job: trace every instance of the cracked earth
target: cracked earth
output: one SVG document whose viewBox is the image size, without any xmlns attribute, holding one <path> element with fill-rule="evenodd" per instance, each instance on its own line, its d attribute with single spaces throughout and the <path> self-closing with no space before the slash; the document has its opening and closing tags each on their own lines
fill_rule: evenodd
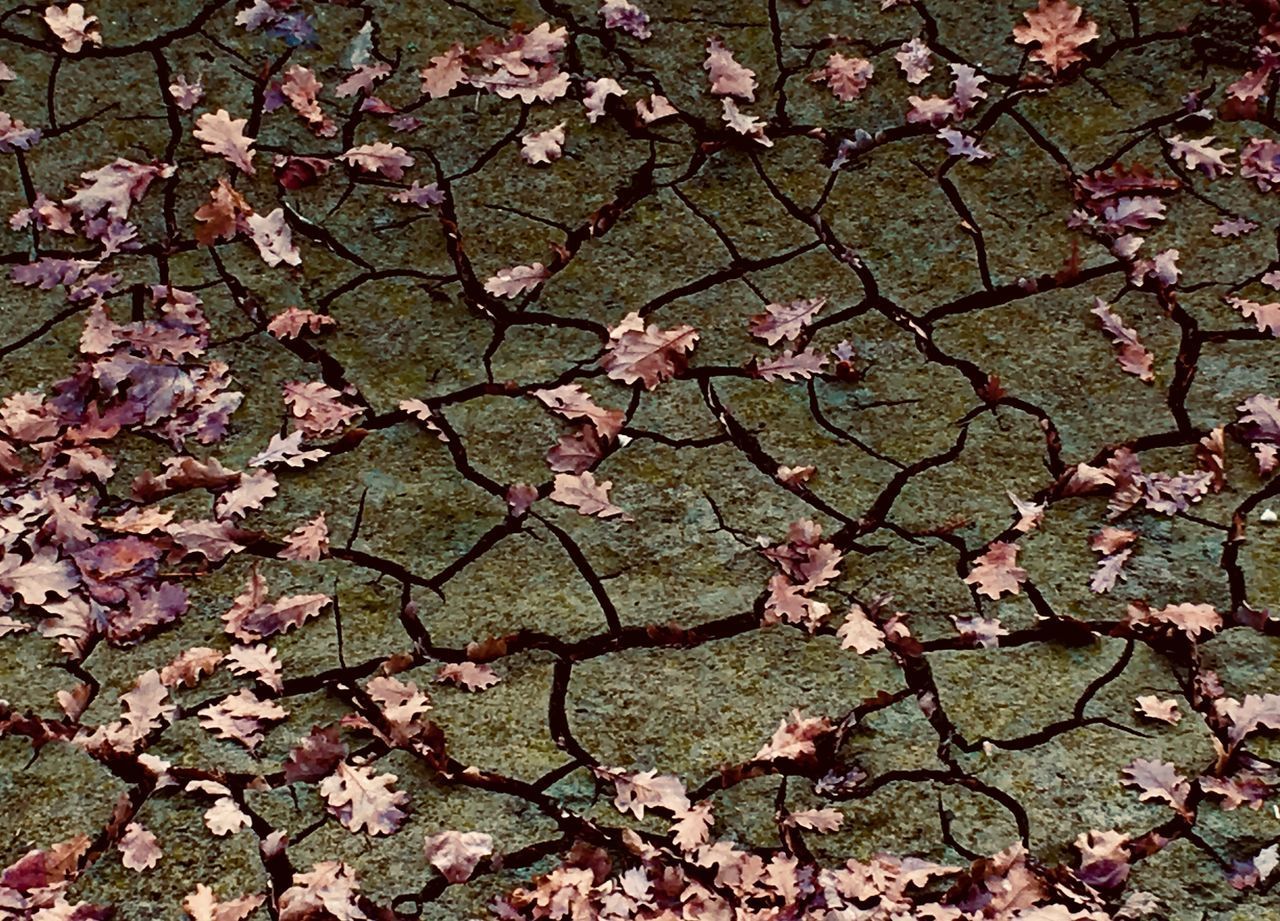
<svg viewBox="0 0 1280 921">
<path fill-rule="evenodd" d="M 1266 0 L 1232 2 L 887 0 L 266 2 L 100 2 L 0 11 L 0 186 L 6 216 L 0 364 L 0 918 L 50 921 L 551 918 L 1098 921 L 1280 918 L 1280 676 L 1280 474 L 1280 212 L 1280 9 Z"/>
</svg>

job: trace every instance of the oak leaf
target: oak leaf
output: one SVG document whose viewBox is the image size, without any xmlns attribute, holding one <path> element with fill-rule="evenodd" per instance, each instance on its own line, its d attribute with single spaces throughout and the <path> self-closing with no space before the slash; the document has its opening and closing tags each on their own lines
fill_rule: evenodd
<svg viewBox="0 0 1280 921">
<path fill-rule="evenodd" d="M 532 395 L 551 410 L 570 419 L 586 419 L 593 425 L 600 438 L 610 441 L 617 437 L 625 423 L 626 415 L 620 410 L 602 408 L 595 404 L 590 394 L 579 384 L 566 384 L 558 387 L 533 391 Z"/>
<path fill-rule="evenodd" d="M 1187 603 L 1168 605 L 1155 611 L 1143 602 L 1129 604 L 1126 622 L 1132 625 L 1151 624 L 1167 626 L 1184 633 L 1191 642 L 1196 642 L 1200 633 L 1214 633 L 1223 626 L 1223 621 L 1212 605 Z"/>
<path fill-rule="evenodd" d="M 212 674 L 225 653 L 209 647 L 193 647 L 180 653 L 160 670 L 160 680 L 167 687 L 179 686 L 194 687 L 203 676 Z"/>
<path fill-rule="evenodd" d="M 562 146 L 565 142 L 566 136 L 564 128 L 565 123 L 562 122 L 552 128 L 539 132 L 531 132 L 521 137 L 521 156 L 529 165 L 548 164 L 562 157 Z"/>
<path fill-rule="evenodd" d="M 232 186 L 226 177 L 220 177 L 217 186 L 208 193 L 210 200 L 194 212 L 195 219 L 200 222 L 195 231 L 196 240 L 203 246 L 211 246 L 218 240 L 230 240 L 249 227 L 246 218 L 254 212 L 243 195 Z"/>
<path fill-rule="evenodd" d="M 560 436 L 558 443 L 548 451 L 546 457 L 548 465 L 552 471 L 579 474 L 589 469 L 603 457 L 603 451 L 594 427 L 588 425 L 568 434 Z"/>
<path fill-rule="evenodd" d="M 347 747 L 341 740 L 337 724 L 326 727 L 316 726 L 292 748 L 283 765 L 283 772 L 286 782 L 291 783 L 298 781 L 315 782 L 331 774 L 347 754 Z"/>
<path fill-rule="evenodd" d="M 225 664 L 232 673 L 239 676 L 251 675 L 265 686 L 277 692 L 283 691 L 282 676 L 282 666 L 274 649 L 263 642 L 250 646 L 246 645 L 233 647 L 224 659 Z"/>
<path fill-rule="evenodd" d="M 885 647 L 884 634 L 859 604 L 854 604 L 850 609 L 843 624 L 837 631 L 843 649 L 854 649 L 860 656 Z"/>
<path fill-rule="evenodd" d="M 549 497 L 553 501 L 575 508 L 581 515 L 605 518 L 620 516 L 621 521 L 634 521 L 632 517 L 608 500 L 608 492 L 612 486 L 612 481 L 603 481 L 597 482 L 591 472 L 585 471 L 580 474 L 561 473 L 556 475 L 553 489 Z"/>
<path fill-rule="evenodd" d="M 220 495 L 215 505 L 215 515 L 220 520 L 232 519 L 244 516 L 248 511 L 261 509 L 266 501 L 276 496 L 279 482 L 271 471 L 258 470 L 243 475 L 236 486 Z"/>
<path fill-rule="evenodd" d="M 1014 40 L 1020 44 L 1038 44 L 1030 53 L 1031 59 L 1043 62 L 1056 74 L 1071 64 L 1086 58 L 1079 48 L 1097 39 L 1098 24 L 1086 19 L 1082 22 L 1083 10 L 1065 0 L 1039 0 L 1038 8 L 1023 13 L 1027 22 L 1013 27 Z"/>
<path fill-rule="evenodd" d="M 614 79 L 608 77 L 586 82 L 584 86 L 585 92 L 583 102 L 586 109 L 586 117 L 591 124 L 595 124 L 605 112 L 605 107 L 610 96 L 623 97 L 628 92 Z"/>
<path fill-rule="evenodd" d="M 320 333 L 323 329 L 337 325 L 336 320 L 330 316 L 294 306 L 290 306 L 270 320 L 267 325 L 267 330 L 278 339 L 290 339 L 299 337 L 303 332 Z"/>
<path fill-rule="evenodd" d="M 322 511 L 315 519 L 296 528 L 285 540 L 286 545 L 277 556 L 282 559 L 315 561 L 329 554 L 329 535 L 325 515 Z"/>
<path fill-rule="evenodd" d="M 472 691 L 482 691 L 499 683 L 501 679 L 488 664 L 481 664 L 467 661 L 459 663 L 449 663 L 442 666 L 437 673 L 435 681 L 451 683 Z"/>
<path fill-rule="evenodd" d="M 360 907 L 358 877 L 354 869 L 339 861 L 324 861 L 313 865 L 313 869 L 305 873 L 294 872 L 292 885 L 279 896 L 279 921 L 308 921 L 329 914 L 338 921 L 362 921 L 368 917 Z"/>
<path fill-rule="evenodd" d="M 283 386 L 283 398 L 285 405 L 289 407 L 303 435 L 309 438 L 332 433 L 363 413 L 361 408 L 342 403 L 343 393 L 319 381 L 286 381 Z"/>
<path fill-rule="evenodd" d="M 1122 770 L 1122 784 L 1140 789 L 1139 800 L 1144 801 L 1156 800 L 1165 802 L 1180 812 L 1185 812 L 1190 791 L 1190 786 L 1186 778 L 1178 773 L 1175 764 L 1138 758 Z"/>
<path fill-rule="evenodd" d="M 921 37 L 916 37 L 902 45 L 894 56 L 900 67 L 907 82 L 914 85 L 921 83 L 928 77 L 932 70 L 931 50 Z"/>
<path fill-rule="evenodd" d="M 1155 695 L 1146 695 L 1135 698 L 1135 711 L 1146 718 L 1165 722 L 1171 724 L 1176 724 L 1183 718 L 1175 699 L 1162 700 Z"/>
<path fill-rule="evenodd" d="M 833 808 L 817 808 L 790 813 L 786 819 L 786 824 L 796 827 L 823 833 L 830 833 L 838 830 L 842 823 L 844 816 L 840 811 Z"/>
<path fill-rule="evenodd" d="M 107 218 L 127 219 L 133 203 L 141 199 L 154 180 L 169 178 L 174 174 L 175 166 L 158 162 L 142 164 L 118 157 L 112 163 L 80 174 L 80 178 L 88 181 L 78 187 L 74 194 L 63 201 L 63 206 L 80 212 L 83 217 L 93 217 L 105 213 Z"/>
<path fill-rule="evenodd" d="M 179 108 L 184 111 L 189 111 L 204 97 L 204 90 L 201 80 L 197 79 L 195 83 L 189 83 L 184 75 L 178 74 L 169 86 L 168 90 L 170 97 Z"/>
<path fill-rule="evenodd" d="M 493 840 L 488 834 L 477 832 L 461 832 L 454 830 L 447 830 L 424 839 L 425 858 L 451 883 L 462 883 L 468 880 L 481 859 L 493 853 Z"/>
<path fill-rule="evenodd" d="M 646 808 L 660 808 L 679 815 L 689 811 L 690 804 L 683 782 L 675 775 L 662 775 L 653 770 L 637 772 L 602 767 L 595 769 L 597 775 L 614 782 L 616 794 L 613 805 L 621 812 L 633 814 L 637 819 L 644 819 Z"/>
<path fill-rule="evenodd" d="M 751 317 L 750 331 L 753 336 L 763 339 L 772 346 L 784 339 L 795 340 L 812 321 L 815 316 L 826 305 L 826 298 L 821 296 L 816 298 L 798 299 L 783 303 L 771 303 L 766 306 L 765 313 Z"/>
<path fill-rule="evenodd" d="M 764 147 L 773 147 L 773 141 L 766 134 L 767 123 L 756 117 L 741 111 L 734 100 L 726 97 L 722 102 L 722 120 L 728 128 L 738 134 L 751 138 Z"/>
<path fill-rule="evenodd" d="M 1264 304 L 1238 297 L 1231 296 L 1226 298 L 1228 304 L 1240 312 L 1245 318 L 1252 319 L 1259 332 L 1269 332 L 1272 337 L 1280 337 L 1280 302 L 1275 302 Z"/>
<path fill-rule="evenodd" d="M 692 326 L 684 325 L 668 330 L 663 330 L 655 324 L 646 325 L 638 313 L 629 313 L 618 325 L 610 328 L 610 341 L 601 362 L 609 378 L 629 384 L 643 382 L 646 389 L 653 390 L 662 382 L 674 378 L 687 367 L 688 355 L 696 346 L 699 336 Z"/>
<path fill-rule="evenodd" d="M 139 872 L 153 868 L 163 855 L 155 835 L 139 823 L 131 822 L 126 827 L 123 835 L 116 844 L 121 853 L 123 865 L 127 868 Z"/>
<path fill-rule="evenodd" d="M 755 363 L 754 374 L 768 382 L 780 380 L 792 381 L 797 380 L 807 380 L 821 373 L 828 360 L 825 355 L 813 349 L 807 349 L 795 354 L 789 349 L 766 361 Z"/>
<path fill-rule="evenodd" d="M 61 42 L 63 51 L 73 55 L 79 53 L 85 43 L 102 45 L 102 35 L 97 31 L 97 16 L 86 16 L 84 6 L 77 2 L 61 7 L 50 4 L 45 9 L 43 18 L 47 26 Z"/>
<path fill-rule="evenodd" d="M 202 142 L 202 150 L 221 156 L 247 174 L 253 175 L 255 171 L 252 160 L 256 151 L 250 150 L 255 140 L 243 134 L 248 119 L 233 119 L 225 109 L 220 109 L 213 113 L 205 113 L 196 119 L 194 137 Z"/>
<path fill-rule="evenodd" d="M 446 97 L 459 85 L 466 80 L 465 63 L 465 48 L 460 44 L 454 44 L 442 54 L 431 58 L 430 65 L 420 71 L 422 93 L 433 99 Z"/>
<path fill-rule="evenodd" d="M 495 275 L 486 280 L 484 288 L 488 293 L 498 297 L 513 298 L 524 292 L 536 288 L 549 278 L 550 274 L 540 261 L 527 265 L 517 265 L 499 270 Z"/>
<path fill-rule="evenodd" d="M 374 775 L 372 765 L 353 766 L 344 761 L 339 763 L 334 773 L 321 782 L 318 788 L 320 795 L 325 798 L 329 810 L 349 831 L 358 832 L 363 828 L 371 835 L 391 834 L 396 831 L 407 817 L 402 808 L 410 801 L 407 793 L 390 789 L 397 776 L 389 773 Z"/>
<path fill-rule="evenodd" d="M 842 101 L 847 102 L 858 98 L 869 83 L 874 73 L 874 65 L 868 60 L 856 57 L 850 58 L 836 52 L 830 55 L 824 67 L 808 76 L 807 80 L 811 82 L 825 82 L 833 94 Z"/>
<path fill-rule="evenodd" d="M 1091 311 L 1098 319 L 1103 330 L 1111 337 L 1116 348 L 1116 357 L 1122 369 L 1146 382 L 1153 382 L 1154 376 L 1152 368 L 1154 357 L 1142 344 L 1135 330 L 1124 325 L 1122 319 L 1112 311 L 1111 307 L 1100 298 L 1095 298 L 1095 305 Z"/>
<path fill-rule="evenodd" d="M 317 461 L 327 456 L 329 452 L 319 449 L 307 449 L 302 447 L 304 431 L 298 430 L 287 436 L 276 434 L 272 435 L 267 447 L 262 451 L 248 460 L 248 466 L 261 467 L 270 464 L 281 464 L 291 467 L 304 467 L 308 461 Z"/>
<path fill-rule="evenodd" d="M 252 643 L 300 626 L 307 620 L 318 615 L 331 599 L 323 594 L 284 596 L 271 603 L 266 599 L 267 583 L 261 575 L 254 571 L 243 593 L 234 599 L 232 606 L 223 616 L 226 632 L 245 643 Z"/>
<path fill-rule="evenodd" d="M 799 760 L 816 754 L 816 743 L 834 731 L 834 727 L 827 716 L 813 717 L 804 717 L 799 710 L 793 712 L 791 720 L 782 720 L 769 742 L 756 753 L 753 760 L 759 761 L 780 760 Z"/>
<path fill-rule="evenodd" d="M 248 895 L 222 902 L 217 900 L 212 889 L 201 882 L 193 892 L 184 897 L 182 907 L 193 921 L 243 921 L 265 901 L 265 897 L 262 893 Z"/>
<path fill-rule="evenodd" d="M 242 689 L 235 694 L 229 695 L 199 711 L 199 722 L 203 728 L 221 738 L 238 742 L 251 751 L 261 742 L 267 729 L 267 724 L 282 721 L 287 717 L 287 712 L 277 702 L 261 700 L 249 689 Z"/>
<path fill-rule="evenodd" d="M 714 37 L 708 40 L 706 48 L 707 55 L 702 67 L 708 72 L 712 94 L 720 96 L 734 96 L 753 102 L 756 85 L 755 73 L 737 62 L 729 49 L 725 47 L 719 38 Z"/>
<path fill-rule="evenodd" d="M 415 159 L 403 148 L 381 140 L 373 143 L 354 147 L 343 153 L 339 158 L 366 172 L 379 174 L 393 180 L 402 180 L 405 169 L 414 166 Z"/>
<path fill-rule="evenodd" d="M 987 552 L 977 558 L 969 574 L 963 581 L 975 586 L 978 593 L 997 600 L 1003 593 L 1019 594 L 1027 576 L 1027 572 L 1015 564 L 1019 549 L 1019 545 L 996 540 L 989 547 Z"/>
<path fill-rule="evenodd" d="M 1231 168 L 1225 163 L 1225 157 L 1235 152 L 1233 148 L 1214 148 L 1210 146 L 1215 139 L 1214 135 L 1184 141 L 1179 133 L 1166 138 L 1171 156 L 1184 162 L 1189 169 L 1198 169 L 1211 180 L 1223 174 L 1231 175 Z"/>
</svg>

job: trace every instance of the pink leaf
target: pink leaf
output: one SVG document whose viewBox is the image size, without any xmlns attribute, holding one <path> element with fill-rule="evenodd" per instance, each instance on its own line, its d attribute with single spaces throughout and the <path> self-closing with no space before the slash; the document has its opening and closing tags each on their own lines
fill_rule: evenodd
<svg viewBox="0 0 1280 921">
<path fill-rule="evenodd" d="M 630 313 L 616 326 L 611 328 L 609 344 L 600 362 L 610 378 L 631 384 L 642 381 L 646 389 L 653 390 L 661 382 L 675 378 L 687 365 L 688 355 L 696 346 L 699 336 L 692 326 L 683 325 L 666 331 L 655 324 L 646 325 L 638 313 Z"/>
<path fill-rule="evenodd" d="M 708 72 L 711 85 L 711 92 L 718 96 L 734 96 L 753 102 L 756 85 L 755 72 L 739 64 L 734 58 L 732 52 L 723 45 L 719 38 L 709 38 L 706 48 L 707 56 L 702 67 Z"/>
<path fill-rule="evenodd" d="M 448 830 L 425 838 L 424 845 L 426 859 L 451 883 L 462 883 L 468 880 L 481 859 L 493 853 L 493 840 L 488 834 L 477 832 L 463 832 Z"/>
<path fill-rule="evenodd" d="M 401 808 L 409 803 L 408 794 L 390 789 L 397 779 L 396 775 L 388 773 L 374 776 L 372 765 L 353 766 L 345 762 L 340 762 L 334 773 L 319 784 L 319 794 L 325 798 L 329 809 L 349 831 L 358 832 L 363 828 L 370 835 L 390 834 L 396 831 L 408 816 Z"/>
<path fill-rule="evenodd" d="M 1019 549 L 1018 545 L 996 540 L 989 546 L 988 551 L 976 559 L 970 573 L 964 580 L 968 584 L 977 586 L 977 592 L 990 598 L 997 599 L 1004 593 L 1019 594 L 1027 576 L 1026 571 L 1015 564 Z"/>
<path fill-rule="evenodd" d="M 255 140 L 243 134 L 248 119 L 232 119 L 226 109 L 220 109 L 215 113 L 205 113 L 196 120 L 194 135 L 201 143 L 204 151 L 222 156 L 229 162 L 237 166 L 244 172 L 251 175 L 255 173 L 252 161 L 255 152 L 250 149 Z"/>
<path fill-rule="evenodd" d="M 153 868 L 159 861 L 163 854 L 154 835 L 138 822 L 132 822 L 126 826 L 124 834 L 116 844 L 122 855 L 123 864 L 126 868 L 139 872 Z"/>
<path fill-rule="evenodd" d="M 524 292 L 536 288 L 549 278 L 550 274 L 540 261 L 527 265 L 518 265 L 502 269 L 486 281 L 484 287 L 487 292 L 495 296 L 513 298 Z"/>
<path fill-rule="evenodd" d="M 564 473 L 556 475 L 554 488 L 549 497 L 554 501 L 573 507 L 582 515 L 604 518 L 619 516 L 622 521 L 630 521 L 634 520 L 620 508 L 612 504 L 608 498 L 608 492 L 612 485 L 611 481 L 596 482 L 592 473 L 584 472 L 577 475 Z"/>
<path fill-rule="evenodd" d="M 378 141 L 373 143 L 354 147 L 342 154 L 339 158 L 367 172 L 377 173 L 393 180 L 402 180 L 405 169 L 414 165 L 414 159 L 405 149 L 383 141 Z"/>
</svg>

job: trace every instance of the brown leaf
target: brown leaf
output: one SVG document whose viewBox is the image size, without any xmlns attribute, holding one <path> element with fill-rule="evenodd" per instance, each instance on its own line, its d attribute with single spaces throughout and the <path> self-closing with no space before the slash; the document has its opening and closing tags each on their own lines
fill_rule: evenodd
<svg viewBox="0 0 1280 921">
<path fill-rule="evenodd" d="M 990 545 L 987 552 L 976 559 L 970 573 L 964 580 L 968 584 L 977 586 L 977 592 L 990 598 L 999 599 L 1003 593 L 1020 594 L 1021 584 L 1025 582 L 1027 577 L 1026 571 L 1015 564 L 1019 549 L 1018 545 L 996 540 Z"/>
<path fill-rule="evenodd" d="M 1203 632 L 1212 634 L 1222 627 L 1222 619 L 1212 605 L 1188 603 L 1169 605 L 1157 610 L 1150 609 L 1145 603 L 1139 602 L 1129 605 L 1126 621 L 1131 625 L 1148 624 L 1167 626 L 1182 632 L 1193 642 L 1197 641 L 1198 635 Z"/>
<path fill-rule="evenodd" d="M 499 683 L 501 679 L 489 665 L 470 662 L 444 664 L 437 673 L 435 681 L 451 683 L 472 691 L 482 691 Z"/>
<path fill-rule="evenodd" d="M 220 155 L 249 175 L 256 173 L 251 161 L 256 151 L 250 150 L 255 140 L 243 134 L 248 119 L 233 119 L 225 109 L 220 109 L 215 113 L 205 113 L 196 120 L 194 135 L 206 152 Z"/>
<path fill-rule="evenodd" d="M 372 767 L 367 765 L 355 766 L 340 761 L 334 773 L 319 784 L 318 790 L 325 799 L 329 810 L 350 831 L 357 832 L 364 828 L 370 835 L 391 834 L 399 828 L 407 816 L 401 807 L 408 805 L 409 797 L 405 792 L 391 790 L 391 784 L 397 780 L 396 775 L 388 773 L 374 776 Z"/>
<path fill-rule="evenodd" d="M 253 894 L 222 902 L 217 901 L 211 888 L 200 882 L 195 890 L 183 899 L 182 906 L 193 921 L 243 921 L 266 900 L 263 894 Z"/>
<path fill-rule="evenodd" d="M 335 724 L 327 727 L 316 726 L 292 748 L 282 768 L 286 782 L 292 783 L 298 781 L 312 782 L 317 781 L 333 772 L 339 762 L 345 758 L 347 751 L 346 745 L 341 741 L 339 729 Z"/>
<path fill-rule="evenodd" d="M 298 527 L 285 540 L 286 546 L 278 553 L 279 558 L 300 561 L 316 561 L 329 554 L 329 534 L 324 512 L 321 512 L 315 519 Z"/>
<path fill-rule="evenodd" d="M 222 615 L 226 631 L 244 643 L 251 643 L 300 626 L 308 619 L 316 616 L 331 600 L 329 596 L 320 594 L 281 597 L 272 603 L 266 600 L 267 585 L 265 579 L 255 570 L 241 595 L 235 598 L 232 607 Z"/>
<path fill-rule="evenodd" d="M 825 305 L 826 297 L 799 299 L 784 303 L 771 303 L 767 305 L 765 313 L 753 316 L 750 322 L 750 331 L 753 336 L 764 339 L 771 347 L 784 339 L 791 341 L 795 340 Z"/>
<path fill-rule="evenodd" d="M 601 361 L 610 378 L 631 384 L 642 381 L 646 389 L 653 390 L 663 381 L 670 380 L 682 372 L 687 365 L 689 352 L 696 346 L 699 336 L 692 326 L 683 325 L 670 330 L 663 330 L 655 324 L 646 325 L 638 313 L 629 313 L 617 326 L 610 328 L 610 343 Z"/>
<path fill-rule="evenodd" d="M 755 72 L 741 65 L 735 60 L 731 51 L 725 47 L 718 37 L 709 38 L 706 48 L 707 55 L 702 67 L 708 72 L 712 94 L 719 96 L 734 96 L 753 102 L 756 87 Z"/>
<path fill-rule="evenodd" d="M 571 419 L 583 418 L 589 421 L 595 428 L 600 438 L 610 441 L 617 437 L 625 423 L 625 414 L 620 410 L 604 409 L 595 404 L 590 394 L 577 384 L 567 384 L 556 388 L 533 391 L 532 395 L 554 412 Z"/>
<path fill-rule="evenodd" d="M 329 434 L 362 414 L 363 409 L 340 402 L 344 395 L 337 390 L 321 382 L 288 381 L 283 386 L 284 402 L 291 410 L 303 435 L 308 438 Z"/>
<path fill-rule="evenodd" d="M 138 822 L 132 822 L 125 827 L 124 834 L 116 844 L 121 853 L 123 865 L 127 868 L 139 872 L 153 868 L 163 855 L 155 836 Z"/>
<path fill-rule="evenodd" d="M 204 708 L 199 711 L 199 722 L 203 728 L 221 738 L 236 741 L 252 751 L 263 738 L 268 724 L 283 720 L 288 716 L 283 707 L 272 701 L 263 701 L 247 688 L 240 691 Z"/>
<path fill-rule="evenodd" d="M 1190 786 L 1186 778 L 1178 773 L 1175 764 L 1138 758 L 1122 771 L 1122 784 L 1140 788 L 1139 800 L 1144 801 L 1156 800 L 1165 802 L 1180 812 L 1186 812 L 1187 797 L 1190 793 Z"/>
<path fill-rule="evenodd" d="M 554 488 L 549 497 L 554 501 L 573 507 L 582 515 L 604 518 L 619 516 L 621 521 L 633 521 L 633 518 L 609 501 L 608 492 L 612 485 L 612 481 L 601 481 L 597 483 L 592 473 L 584 472 L 578 475 L 562 473 L 555 477 Z"/>
<path fill-rule="evenodd" d="M 425 838 L 424 845 L 426 859 L 451 883 L 462 883 L 468 880 L 481 859 L 493 853 L 493 840 L 488 834 L 477 832 L 462 832 L 449 830 Z"/>
<path fill-rule="evenodd" d="M 306 331 L 317 334 L 326 328 L 336 326 L 336 321 L 332 316 L 290 306 L 270 320 L 266 328 L 272 335 L 281 340 L 296 338 Z"/>
<path fill-rule="evenodd" d="M 1182 716 L 1176 699 L 1163 700 L 1154 695 L 1146 695 L 1135 698 L 1135 710 L 1141 715 L 1149 719 L 1175 724 L 1181 720 Z"/>
<path fill-rule="evenodd" d="M 212 246 L 217 240 L 231 240 L 239 233 L 247 230 L 246 217 L 254 212 L 244 196 L 232 186 L 226 177 L 220 177 L 217 186 L 208 193 L 210 200 L 195 211 L 194 216 L 199 223 L 195 230 L 196 239 L 202 246 Z"/>
<path fill-rule="evenodd" d="M 603 457 L 603 451 L 594 427 L 584 426 L 573 432 L 561 436 L 555 446 L 548 450 L 546 457 L 548 465 L 552 471 L 579 474 L 587 470 Z"/>
<path fill-rule="evenodd" d="M 1056 74 L 1071 64 L 1086 58 L 1079 48 L 1097 39 L 1098 33 L 1097 23 L 1082 18 L 1083 10 L 1064 0 L 1039 0 L 1038 8 L 1023 13 L 1027 23 L 1014 26 L 1013 33 L 1015 41 L 1020 44 L 1038 44 L 1030 53 L 1031 59 L 1043 62 Z"/>
</svg>

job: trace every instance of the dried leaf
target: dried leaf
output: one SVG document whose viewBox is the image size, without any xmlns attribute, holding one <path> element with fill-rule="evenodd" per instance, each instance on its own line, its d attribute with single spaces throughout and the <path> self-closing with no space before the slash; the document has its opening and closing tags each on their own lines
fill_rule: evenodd
<svg viewBox="0 0 1280 921">
<path fill-rule="evenodd" d="M 407 817 L 402 807 L 408 805 L 409 797 L 402 791 L 391 790 L 391 785 L 398 778 L 393 774 L 387 773 L 374 776 L 372 767 L 367 765 L 355 766 L 340 761 L 334 773 L 320 783 L 318 790 L 326 800 L 329 811 L 334 814 L 345 827 L 355 833 L 363 829 L 370 835 L 390 834 L 396 831 Z"/>
<path fill-rule="evenodd" d="M 597 483 L 592 473 L 588 471 L 577 475 L 565 473 L 556 475 L 550 499 L 577 509 L 581 515 L 605 518 L 620 516 L 621 521 L 630 521 L 635 520 L 608 500 L 608 492 L 612 486 L 612 481 L 601 481 Z"/>
<path fill-rule="evenodd" d="M 126 827 L 123 835 L 116 844 L 121 853 L 123 865 L 127 868 L 139 872 L 153 868 L 159 861 L 163 854 L 154 835 L 138 822 L 131 822 Z"/>
<path fill-rule="evenodd" d="M 1086 58 L 1079 49 L 1098 37 L 1098 24 L 1086 19 L 1082 20 L 1083 10 L 1064 0 L 1039 0 L 1038 8 L 1023 13 L 1027 23 L 1014 26 L 1013 33 L 1016 43 L 1039 45 L 1030 52 L 1031 59 L 1045 63 L 1056 75 L 1071 64 Z"/>
<path fill-rule="evenodd" d="M 195 138 L 202 142 L 201 146 L 204 151 L 222 156 L 247 174 L 252 175 L 256 172 L 251 162 L 256 152 L 250 149 L 255 140 L 243 134 L 248 119 L 233 119 L 225 109 L 220 109 L 213 113 L 205 113 L 196 120 L 194 134 Z"/>
<path fill-rule="evenodd" d="M 964 580 L 968 584 L 975 586 L 978 593 L 997 600 L 1005 593 L 1020 594 L 1022 583 L 1026 582 L 1027 572 L 1015 564 L 1019 549 L 1018 545 L 999 541 L 990 544 L 988 551 L 976 559 L 970 573 Z"/>
<path fill-rule="evenodd" d="M 718 96 L 735 96 L 748 101 L 754 101 L 756 84 L 754 71 L 739 64 L 734 58 L 732 52 L 723 45 L 719 38 L 709 38 L 706 48 L 707 54 L 703 67 L 708 73 L 711 85 L 711 92 Z"/>
<path fill-rule="evenodd" d="M 477 832 L 463 832 L 449 830 L 424 838 L 425 858 L 451 883 L 462 883 L 468 880 L 481 859 L 493 853 L 493 840 L 488 834 Z"/>
</svg>

